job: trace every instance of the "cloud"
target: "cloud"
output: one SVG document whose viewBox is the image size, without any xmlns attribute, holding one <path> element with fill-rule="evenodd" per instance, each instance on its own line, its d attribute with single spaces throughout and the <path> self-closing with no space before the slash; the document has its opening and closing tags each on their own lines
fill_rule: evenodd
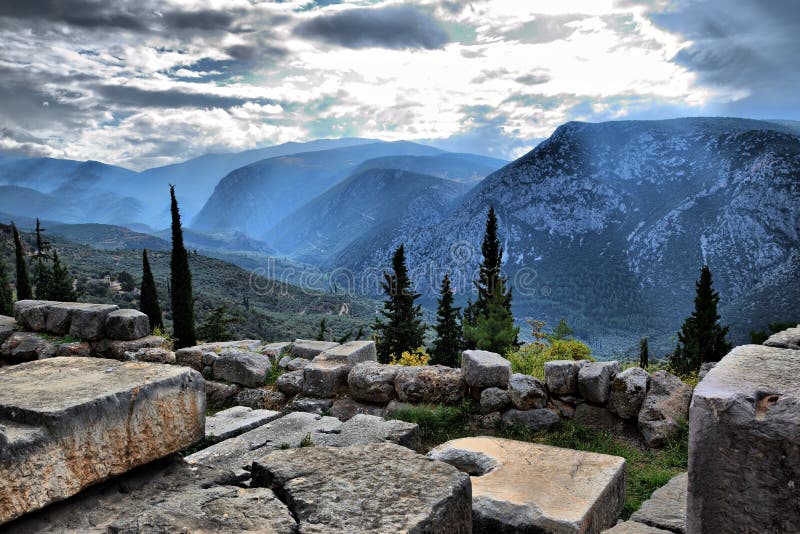
<svg viewBox="0 0 800 534">
<path fill-rule="evenodd" d="M 252 99 L 203 93 L 195 93 L 177 89 L 157 90 L 148 90 L 126 85 L 98 85 L 95 90 L 102 96 L 119 106 L 140 108 L 144 107 L 169 108 L 221 108 L 225 109 L 243 105 L 249 102 L 265 104 L 272 104 L 276 102 L 266 99 Z"/>
<path fill-rule="evenodd" d="M 551 76 L 545 72 L 535 72 L 527 74 L 518 77 L 514 79 L 519 83 L 526 85 L 538 85 L 546 83 L 551 80 Z"/>
<path fill-rule="evenodd" d="M 577 30 L 577 26 L 570 24 L 585 18 L 585 16 L 573 14 L 559 15 L 545 15 L 537 14 L 532 20 L 523 23 L 506 32 L 504 36 L 509 39 L 518 40 L 521 42 L 535 44 L 542 43 L 546 43 L 570 37 Z"/>
<path fill-rule="evenodd" d="M 137 14 L 125 9 L 112 9 L 102 2 L 90 0 L 25 0 L 21 2 L 0 2 L 0 17 L 24 19 L 38 19 L 56 22 L 61 22 L 72 25 L 87 28 L 112 27 L 133 30 L 145 30 L 146 26 Z"/>
<path fill-rule="evenodd" d="M 209 10 L 200 10 L 196 11 L 171 11 L 164 14 L 163 19 L 168 28 L 181 30 L 190 29 L 216 31 L 229 29 L 236 19 L 234 13 L 221 11 Z"/>
<path fill-rule="evenodd" d="M 432 49 L 442 48 L 449 40 L 448 35 L 435 19 L 412 7 L 399 7 L 367 8 L 350 9 L 332 14 L 319 15 L 301 23 L 295 28 L 294 35 L 354 49 L 374 47 L 393 49 L 407 49 L 411 48 Z"/>
</svg>

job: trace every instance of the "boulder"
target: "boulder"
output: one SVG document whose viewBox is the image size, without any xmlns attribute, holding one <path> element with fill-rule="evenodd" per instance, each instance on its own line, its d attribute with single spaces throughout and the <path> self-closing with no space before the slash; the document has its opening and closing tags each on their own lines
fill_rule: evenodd
<svg viewBox="0 0 800 534">
<path fill-rule="evenodd" d="M 291 352 L 292 356 L 296 358 L 298 357 L 310 360 L 323 352 L 332 349 L 338 345 L 338 343 L 332 342 L 310 340 L 296 339 L 292 346 Z"/>
<path fill-rule="evenodd" d="M 20 300 L 14 303 L 14 317 L 16 321 L 23 329 L 38 332 L 43 332 L 47 330 L 47 316 L 49 311 L 50 305 L 55 304 L 54 302 L 38 300 Z"/>
<path fill-rule="evenodd" d="M 308 364 L 312 363 L 308 360 L 303 358 L 294 358 L 286 363 L 284 367 L 287 371 L 299 371 L 305 368 Z"/>
<path fill-rule="evenodd" d="M 298 522 L 300 532 L 392 532 L 467 533 L 472 532 L 470 504 L 470 482 L 468 476 L 447 464 L 432 461 L 403 447 L 388 443 L 378 443 L 337 448 L 315 447 L 276 451 L 254 462 L 252 486 L 267 487 L 284 496 Z"/>
<path fill-rule="evenodd" d="M 612 378 L 620 371 L 620 364 L 616 361 L 610 361 L 608 362 L 590 362 L 581 366 L 578 373 L 578 385 L 581 396 L 586 400 L 598 404 L 605 404 L 608 400 Z"/>
<path fill-rule="evenodd" d="M 167 349 L 159 347 L 160 348 L 144 348 L 131 352 L 125 352 L 125 359 L 131 361 L 137 361 L 153 363 L 171 364 L 175 364 L 175 354 L 171 351 Z"/>
<path fill-rule="evenodd" d="M 275 381 L 275 386 L 280 392 L 289 397 L 299 394 L 303 391 L 304 379 L 304 370 L 298 370 L 296 371 L 286 372 L 280 375 Z"/>
<path fill-rule="evenodd" d="M 567 419 L 573 419 L 575 414 L 576 407 L 577 405 L 558 398 L 550 398 L 550 407 L 556 411 L 562 418 Z"/>
<path fill-rule="evenodd" d="M 11 317 L 4 316 L 0 315 L 0 345 L 8 339 L 14 331 L 16 327 L 16 321 Z"/>
<path fill-rule="evenodd" d="M 123 340 L 127 341 L 146 337 L 150 332 L 150 325 L 147 315 L 138 310 L 128 309 L 120 309 L 108 313 L 105 318 L 105 337 L 114 340 Z"/>
<path fill-rule="evenodd" d="M 213 375 L 216 380 L 222 380 L 241 385 L 245 387 L 256 387 L 264 385 L 268 373 L 271 368 L 271 363 L 268 357 L 257 353 L 249 352 L 225 352 L 218 357 L 214 362 L 213 367 Z"/>
<path fill-rule="evenodd" d="M 73 303 L 61 303 L 56 308 L 61 308 L 65 306 L 69 308 L 69 318 L 70 322 L 69 335 L 83 339 L 94 340 L 105 337 L 106 318 L 111 313 L 119 309 L 117 305 Z M 144 332 L 145 337 L 149 332 Z"/>
<path fill-rule="evenodd" d="M 204 368 L 209 366 L 213 367 L 214 362 L 219 358 L 220 354 L 213 352 L 204 352 L 202 355 L 202 361 Z"/>
<path fill-rule="evenodd" d="M 130 534 L 177 533 L 215 533 L 228 534 L 249 533 L 292 534 L 297 532 L 297 524 L 284 504 L 267 488 L 239 488 L 231 474 L 223 470 L 188 464 L 179 458 L 172 457 L 137 469 L 94 487 L 67 501 L 59 503 L 2 527 L 7 534 L 29 534 L 33 532 L 47 534 L 82 533 L 89 534 L 125 533 Z"/>
<path fill-rule="evenodd" d="M 476 437 L 452 440 L 429 451 L 428 458 L 448 463 L 471 475 L 472 489 L 472 526 L 475 533 L 507 532 L 598 533 L 616 523 L 625 503 L 625 459 L 620 457 L 491 437 Z"/>
<path fill-rule="evenodd" d="M 220 411 L 213 415 L 206 418 L 205 434 L 206 440 L 212 443 L 216 443 L 243 433 L 263 425 L 282 416 L 280 412 L 258 409 L 253 409 L 242 406 L 235 406 L 230 408 Z"/>
<path fill-rule="evenodd" d="M 692 387 L 684 383 L 677 377 L 665 371 L 657 371 L 652 374 L 649 389 L 646 395 L 638 416 L 638 427 L 648 447 L 661 447 L 668 441 L 677 437 L 680 433 L 681 425 L 688 420 L 689 406 L 692 396 Z"/>
<path fill-rule="evenodd" d="M 314 358 L 314 360 L 301 371 L 297 371 L 303 373 L 303 392 L 306 396 L 322 398 L 331 398 L 347 390 L 347 378 L 350 371 L 351 367 L 348 363 L 337 360 L 333 360 L 327 359 L 325 355 L 321 355 Z"/>
<path fill-rule="evenodd" d="M 562 396 L 570 396 L 578 393 L 578 374 L 581 367 L 589 362 L 585 360 L 578 361 L 570 360 L 557 360 L 545 362 L 544 367 L 545 382 L 548 390 L 551 395 Z"/>
<path fill-rule="evenodd" d="M 218 409 L 230 406 L 235 402 L 234 400 L 242 389 L 238 385 L 206 380 L 206 392 L 207 406 L 212 409 Z"/>
<path fill-rule="evenodd" d="M 28 332 L 13 332 L 0 346 L 0 361 L 9 364 L 14 364 L 36 360 L 46 359 L 55 356 L 58 350 L 57 346 L 52 342 L 43 338 L 39 334 Z"/>
<path fill-rule="evenodd" d="M 702 381 L 711 369 L 712 369 L 716 366 L 716 362 L 706 362 L 702 363 L 698 374 L 698 381 Z"/>
<path fill-rule="evenodd" d="M 281 369 L 286 369 L 289 364 L 293 359 L 292 357 L 287 355 L 288 356 L 285 356 L 281 357 L 278 363 L 278 367 Z"/>
<path fill-rule="evenodd" d="M 267 387 L 261 388 L 246 388 L 237 393 L 233 404 L 249 407 L 256 409 L 283 410 L 288 400 L 285 394 L 275 389 Z"/>
<path fill-rule="evenodd" d="M 325 350 L 322 354 L 326 360 L 335 361 L 346 363 L 351 367 L 359 363 L 370 361 L 377 361 L 376 345 L 374 341 L 351 341 Z"/>
<path fill-rule="evenodd" d="M 398 370 L 395 380 L 395 390 L 400 401 L 405 402 L 418 403 L 422 402 L 431 403 L 457 403 L 463 399 L 466 389 L 466 383 L 460 370 L 440 365 L 426 366 L 404 367 Z"/>
<path fill-rule="evenodd" d="M 796 532 L 800 521 L 800 500 L 797 495 L 800 477 L 800 351 L 755 345 L 745 345 L 734 349 L 718 363 L 695 389 L 690 412 L 689 465 L 687 516 L 687 532 L 726 534 L 736 532 Z"/>
<path fill-rule="evenodd" d="M 602 531 L 605 534 L 671 534 L 670 531 L 663 530 L 633 521 L 625 521 L 619 523 L 612 528 Z"/>
<path fill-rule="evenodd" d="M 200 372 L 204 366 L 213 365 L 213 361 L 217 358 L 210 356 L 212 352 L 216 357 L 227 352 L 240 353 L 244 352 L 249 353 L 256 353 L 262 348 L 262 342 L 259 340 L 239 340 L 237 341 L 204 343 L 196 346 L 182 348 L 176 351 L 176 364 L 188 366 Z"/>
<path fill-rule="evenodd" d="M 189 367 L 198 371 L 202 371 L 204 366 L 203 358 L 204 354 L 203 350 L 197 347 L 187 347 L 179 349 L 175 352 L 176 360 L 176 364 Z"/>
<path fill-rule="evenodd" d="M 503 414 L 502 419 L 505 424 L 510 425 L 517 425 L 524 426 L 535 432 L 549 430 L 559 425 L 560 421 L 558 414 L 551 410 L 547 409 L 535 409 L 522 411 L 515 409 L 510 409 Z"/>
<path fill-rule="evenodd" d="M 511 378 L 512 372 L 511 365 L 509 361 L 498 354 L 491 352 L 480 350 L 467 350 L 462 353 L 461 366 L 462 373 L 466 382 L 470 387 L 479 389 L 493 387 L 506 388 Z"/>
<path fill-rule="evenodd" d="M 616 375 L 612 382 L 608 405 L 611 412 L 624 419 L 631 419 L 637 417 L 643 401 L 647 392 L 650 375 L 644 369 L 637 367 L 632 367 Z"/>
<path fill-rule="evenodd" d="M 123 361 L 127 359 L 126 353 L 138 351 L 142 349 L 157 348 L 168 348 L 168 344 L 166 340 L 159 336 L 150 335 L 139 339 L 129 341 L 104 339 L 91 342 L 92 350 L 96 352 L 115 359 Z M 202 369 L 195 369 L 199 371 Z"/>
<path fill-rule="evenodd" d="M 71 358 L 57 357 L 0 369 L 0 506 L 0 523 L 74 495 L 89 486 L 138 466 L 181 450 L 202 439 L 206 406 L 204 382 L 196 372 L 181 367 L 91 358 Z"/>
<path fill-rule="evenodd" d="M 380 417 L 384 416 L 385 410 L 383 407 L 374 405 L 361 403 L 349 398 L 342 398 L 334 401 L 330 409 L 330 415 L 342 421 L 347 421 L 359 414 L 363 414 L 372 415 Z"/>
<path fill-rule="evenodd" d="M 389 402 L 395 395 L 395 378 L 401 366 L 385 365 L 374 362 L 364 362 L 355 365 L 348 375 L 347 379 L 350 395 L 356 400 L 369 403 L 384 404 Z"/>
<path fill-rule="evenodd" d="M 544 408 L 547 404 L 547 392 L 543 384 L 537 379 L 529 375 L 521 374 L 513 374 L 508 384 L 508 392 L 511 400 L 515 408 L 519 410 L 528 410 L 540 408 Z"/>
<path fill-rule="evenodd" d="M 631 516 L 631 520 L 650 526 L 681 534 L 686 533 L 687 496 L 688 474 L 682 473 L 672 478 L 665 486 L 656 490 L 649 499 L 644 502 L 639 509 Z"/>
<path fill-rule="evenodd" d="M 294 412 L 305 412 L 319 414 L 329 411 L 333 403 L 332 399 L 311 398 L 303 397 L 297 397 L 290 402 L 286 407 L 287 411 Z"/>
<path fill-rule="evenodd" d="M 765 346 L 796 350 L 800 350 L 800 325 L 797 327 L 788 329 L 771 335 L 764 343 Z"/>
<path fill-rule="evenodd" d="M 290 351 L 291 347 L 291 342 L 273 342 L 265 345 L 260 348 L 259 352 L 269 357 L 273 361 L 279 361 L 281 357 L 285 354 Z"/>
<path fill-rule="evenodd" d="M 487 414 L 494 412 L 501 412 L 507 409 L 511 404 L 511 399 L 507 390 L 496 387 L 493 387 L 482 390 L 480 397 L 480 413 Z"/>
</svg>

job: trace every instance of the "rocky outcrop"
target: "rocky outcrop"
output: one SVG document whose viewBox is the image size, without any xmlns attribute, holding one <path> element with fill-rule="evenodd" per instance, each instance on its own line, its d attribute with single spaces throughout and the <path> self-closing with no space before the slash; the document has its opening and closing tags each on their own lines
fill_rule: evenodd
<svg viewBox="0 0 800 534">
<path fill-rule="evenodd" d="M 681 427 L 688 419 L 689 404 L 692 396 L 692 387 L 684 383 L 677 377 L 665 371 L 656 371 L 651 375 L 650 386 L 638 416 L 638 427 L 648 447 L 659 447 L 679 435 Z"/>
<path fill-rule="evenodd" d="M 482 389 L 492 387 L 507 388 L 512 374 L 511 364 L 509 361 L 498 354 L 481 350 L 467 350 L 462 353 L 461 366 L 461 371 L 468 386 L 472 388 Z"/>
<path fill-rule="evenodd" d="M 203 438 L 206 400 L 203 380 L 196 372 L 181 367 L 141 363 L 125 363 L 102 359 L 57 357 L 0 369 L 0 523 L 75 494 L 91 485 L 140 465 L 184 449 Z"/>
<path fill-rule="evenodd" d="M 631 520 L 653 527 L 663 529 L 678 534 L 684 534 L 686 530 L 687 500 L 687 493 L 688 477 L 687 473 L 682 473 L 672 478 L 666 485 L 656 490 L 649 499 L 644 502 L 639 509 L 631 516 Z"/>
<path fill-rule="evenodd" d="M 433 366 L 411 367 L 400 368 L 395 379 L 395 389 L 400 402 L 423 403 L 457 403 L 463 399 L 466 389 L 466 383 L 460 370 L 438 365 Z"/>
<path fill-rule="evenodd" d="M 336 448 L 316 447 L 278 451 L 256 460 L 253 466 L 252 486 L 269 488 L 283 496 L 297 520 L 301 531 L 332 532 L 371 532 L 472 533 L 470 480 L 467 475 L 444 463 L 432 461 L 403 447 L 385 443 Z"/>
<path fill-rule="evenodd" d="M 478 437 L 453 440 L 435 448 L 428 454 L 429 458 L 446 462 L 471 475 L 473 532 L 478 533 L 515 532 L 597 533 L 615 524 L 625 502 L 625 460 L 619 457 L 553 447 L 492 437 Z"/>
</svg>

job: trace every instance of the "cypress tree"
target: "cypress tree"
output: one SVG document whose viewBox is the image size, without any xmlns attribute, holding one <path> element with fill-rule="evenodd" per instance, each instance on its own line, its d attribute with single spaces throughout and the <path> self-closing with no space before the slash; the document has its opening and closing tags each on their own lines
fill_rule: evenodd
<svg viewBox="0 0 800 534">
<path fill-rule="evenodd" d="M 649 352 L 648 339 L 646 336 L 641 338 L 640 342 L 639 365 L 642 369 L 646 369 L 649 365 Z"/>
<path fill-rule="evenodd" d="M 454 297 L 450 282 L 449 275 L 445 274 L 442 283 L 440 296 L 438 300 L 437 321 L 435 328 L 438 337 L 433 341 L 432 363 L 454 367 L 459 366 L 459 358 L 463 345 L 463 333 L 461 323 L 460 310 L 453 306 Z"/>
<path fill-rule="evenodd" d="M 37 299 L 48 300 L 52 298 L 50 294 L 51 290 L 52 272 L 47 264 L 51 260 L 49 252 L 50 248 L 50 244 L 43 236 L 45 229 L 41 227 L 39 219 L 37 217 L 35 230 L 36 238 L 36 248 L 31 260 L 33 263 L 33 282 L 35 289 L 35 295 Z"/>
<path fill-rule="evenodd" d="M 392 355 L 399 356 L 406 351 L 412 351 L 422 346 L 425 328 L 421 318 L 422 314 L 421 307 L 414 303 L 420 295 L 411 289 L 411 282 L 408 276 L 403 245 L 399 246 L 392 259 L 393 273 L 384 273 L 384 281 L 382 287 L 387 296 L 381 315 L 383 319 L 377 317 L 374 329 L 376 333 L 378 358 L 381 363 L 388 363 Z"/>
<path fill-rule="evenodd" d="M 550 337 L 554 340 L 564 340 L 568 339 L 573 335 L 573 331 L 568 325 L 565 319 L 561 318 L 557 326 L 553 330 L 552 334 Z"/>
<path fill-rule="evenodd" d="M 13 316 L 13 298 L 12 291 L 8 275 L 7 266 L 4 260 L 0 257 L 0 315 L 9 316 Z"/>
<path fill-rule="evenodd" d="M 319 330 L 316 339 L 318 341 L 324 341 L 327 336 L 327 326 L 325 318 L 321 318 L 319 325 Z"/>
<path fill-rule="evenodd" d="M 68 269 L 62 265 L 58 256 L 57 251 L 54 250 L 52 258 L 53 263 L 48 295 L 51 300 L 66 302 L 75 302 L 78 298 L 73 286 L 73 280 L 69 273 Z"/>
<path fill-rule="evenodd" d="M 156 328 L 163 329 L 163 319 L 154 278 L 151 269 L 146 249 L 144 248 L 142 258 L 142 276 L 140 300 L 140 310 L 148 316 L 151 330 Z"/>
<path fill-rule="evenodd" d="M 233 336 L 228 326 L 239 322 L 239 318 L 231 316 L 227 313 L 227 307 L 223 305 L 214 309 L 206 318 L 197 331 L 198 336 L 206 342 L 214 341 L 219 342 L 230 341 Z"/>
<path fill-rule="evenodd" d="M 507 302 L 505 290 L 505 283 L 503 279 L 499 279 L 493 293 L 487 303 L 487 312 L 478 315 L 475 326 L 465 325 L 464 330 L 465 337 L 471 341 L 477 349 L 490 351 L 503 355 L 516 345 L 520 327 L 514 327 L 513 318 L 507 306 Z"/>
<path fill-rule="evenodd" d="M 196 345 L 196 339 L 194 317 L 192 283 L 187 251 L 184 245 L 182 229 L 178 204 L 176 199 L 174 185 L 170 185 L 172 229 L 171 280 L 171 291 L 173 326 L 176 349 L 192 346 Z"/>
<path fill-rule="evenodd" d="M 719 301 L 719 295 L 713 288 L 712 274 L 708 266 L 702 266 L 700 278 L 696 283 L 695 309 L 690 317 L 685 320 L 678 335 L 678 345 L 675 352 L 670 358 L 670 364 L 676 371 L 685 373 L 699 370 L 702 363 L 709 362 L 717 362 L 729 352 L 732 346 L 727 340 L 728 327 L 722 327 L 719 322 L 720 317 L 717 310 Z"/>
<path fill-rule="evenodd" d="M 26 260 L 19 232 L 16 226 L 12 224 L 14 242 L 15 248 L 16 270 L 16 280 L 17 300 L 28 300 L 33 298 L 33 294 L 32 290 Z"/>
</svg>

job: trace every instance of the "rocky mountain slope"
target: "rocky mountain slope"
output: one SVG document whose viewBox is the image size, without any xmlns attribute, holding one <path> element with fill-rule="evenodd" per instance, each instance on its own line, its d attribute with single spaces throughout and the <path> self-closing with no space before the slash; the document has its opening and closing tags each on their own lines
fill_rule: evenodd
<svg viewBox="0 0 800 534">
<path fill-rule="evenodd" d="M 662 121 L 635 121 L 592 124 L 573 122 L 559 127 L 551 138 L 523 157 L 486 178 L 464 198 L 447 219 L 407 234 L 398 233 L 371 247 L 347 248 L 336 262 L 356 272 L 387 263 L 394 246 L 405 242 L 411 265 L 426 272 L 435 269 L 437 277 L 420 276 L 420 290 L 429 289 L 429 282 L 449 270 L 464 293 L 480 258 L 480 242 L 487 208 L 492 204 L 498 212 L 506 253 L 506 270 L 515 288 L 515 316 L 543 318 L 552 324 L 563 316 L 602 354 L 633 350 L 640 335 L 651 335 L 659 352 L 675 345 L 672 337 L 692 305 L 694 282 L 703 263 L 710 264 L 725 311 L 724 319 L 735 320 L 734 341 L 741 342 L 747 333 L 739 322 L 751 320 L 733 312 L 758 289 L 762 301 L 771 302 L 771 321 L 800 320 L 799 300 L 777 298 L 782 292 L 798 293 L 800 271 L 791 255 L 800 243 L 800 138 L 790 125 L 749 120 L 697 118 Z M 779 275 L 781 284 L 768 283 Z"/>
<path fill-rule="evenodd" d="M 389 156 L 372 159 L 364 162 L 352 174 L 357 174 L 362 171 L 372 169 L 395 169 L 428 175 L 473 185 L 508 163 L 508 161 L 473 154 L 457 153 L 446 153 L 433 156 Z"/>
</svg>

